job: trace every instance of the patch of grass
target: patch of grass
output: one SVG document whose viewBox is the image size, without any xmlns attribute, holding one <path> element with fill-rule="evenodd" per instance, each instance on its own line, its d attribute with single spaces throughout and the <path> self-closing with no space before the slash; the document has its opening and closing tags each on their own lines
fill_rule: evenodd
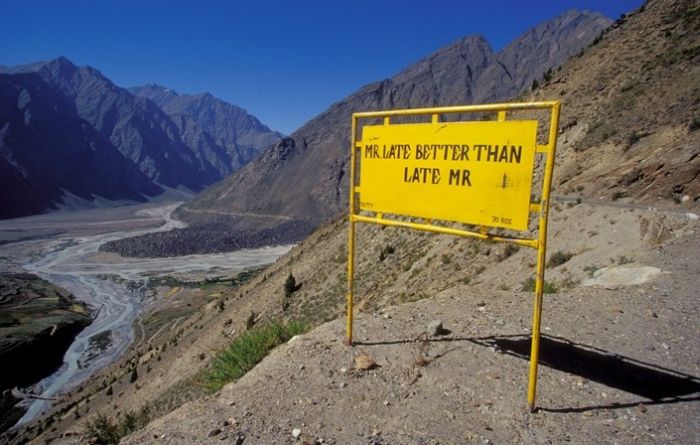
<svg viewBox="0 0 700 445">
<path fill-rule="evenodd" d="M 529 292 L 533 292 L 535 289 L 535 277 L 530 277 L 522 283 L 521 291 Z M 558 293 L 559 289 L 555 282 L 549 282 L 545 280 L 544 282 L 543 291 L 544 294 Z"/>
<path fill-rule="evenodd" d="M 599 270 L 601 268 L 598 266 L 594 265 L 590 265 L 585 267 L 584 266 L 584 271 L 586 271 L 587 272 L 589 277 L 591 278 L 594 276 L 595 272 Z"/>
<path fill-rule="evenodd" d="M 619 191 L 615 191 L 612 196 L 612 200 L 615 201 L 628 196 L 628 193 L 625 191 L 621 191 L 617 190 Z"/>
<path fill-rule="evenodd" d="M 238 380 L 255 366 L 277 346 L 286 342 L 294 336 L 305 332 L 309 328 L 304 322 L 292 322 L 285 324 L 277 322 L 267 324 L 258 326 L 244 333 L 233 341 L 227 349 L 218 353 L 214 359 L 210 369 L 203 375 L 203 385 L 210 392 L 216 392 L 228 383 Z"/>
<path fill-rule="evenodd" d="M 565 263 L 571 259 L 575 254 L 568 252 L 558 251 L 551 255 L 546 265 L 548 267 L 556 267 Z"/>
<path fill-rule="evenodd" d="M 88 421 L 86 428 L 87 428 L 88 436 L 97 438 L 97 443 L 106 444 L 118 444 L 121 438 L 126 436 L 139 429 L 143 428 L 150 420 L 149 408 L 147 406 L 138 411 L 129 411 L 114 421 L 104 414 L 99 414 L 94 418 Z"/>
</svg>

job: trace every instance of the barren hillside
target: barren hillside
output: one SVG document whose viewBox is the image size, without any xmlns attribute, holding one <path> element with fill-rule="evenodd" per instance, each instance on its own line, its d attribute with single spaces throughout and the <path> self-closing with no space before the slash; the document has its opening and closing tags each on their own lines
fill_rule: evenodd
<svg viewBox="0 0 700 445">
<path fill-rule="evenodd" d="M 700 233 L 700 170 L 698 62 L 700 8 L 691 1 L 655 0 L 623 20 L 523 99 L 562 99 L 563 115 L 553 193 L 561 197 L 552 204 L 547 275 L 543 329 L 544 339 L 537 414 L 524 410 L 532 291 L 523 291 L 534 270 L 535 252 L 501 245 L 371 226 L 358 227 L 357 347 L 342 346 L 347 230 L 344 219 L 324 225 L 286 255 L 242 286 L 161 289 L 164 296 L 140 324 L 143 334 L 125 358 L 67 397 L 15 441 L 41 433 L 36 442 L 75 443 L 87 435 L 85 424 L 100 413 L 117 420 L 148 406 L 148 426 L 129 437 L 126 443 L 357 443 L 361 444 L 498 443 L 694 443 L 700 435 L 700 357 L 697 318 Z M 216 354 L 253 323 L 304 319 L 317 328 L 276 350 L 245 377 L 210 396 L 201 386 L 202 376 Z M 423 333 L 432 320 L 441 320 L 449 333 L 432 338 Z M 355 370 L 355 357 L 368 354 L 379 366 L 370 370 Z M 285 298 L 284 284 L 291 271 L 300 288 Z"/>
</svg>

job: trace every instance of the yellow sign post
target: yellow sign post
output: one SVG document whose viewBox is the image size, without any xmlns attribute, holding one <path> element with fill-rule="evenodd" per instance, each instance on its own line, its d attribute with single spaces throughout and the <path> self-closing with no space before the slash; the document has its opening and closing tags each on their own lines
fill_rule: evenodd
<svg viewBox="0 0 700 445">
<path fill-rule="evenodd" d="M 560 105 L 558 101 L 524 103 L 496 104 L 354 113 L 352 117 L 349 217 L 347 325 L 347 342 L 352 345 L 354 276 L 355 223 L 360 222 L 399 227 L 521 245 L 537 249 L 537 261 L 528 398 L 529 409 L 534 411 L 544 277 L 547 224 L 550 192 L 558 129 Z M 537 144 L 537 120 L 506 120 L 507 111 L 550 110 L 549 135 L 546 145 Z M 538 238 L 497 235 L 489 232 L 490 228 L 499 228 L 517 232 L 529 230 L 530 213 L 538 213 Z M 539 201 L 531 203 L 535 156 L 540 154 L 546 157 Z M 440 116 L 459 115 L 476 112 L 495 112 L 498 119 L 489 121 L 460 121 L 440 122 Z M 391 123 L 391 119 L 400 116 L 430 116 L 430 123 Z M 446 221 L 478 226 L 478 231 L 437 225 L 432 221 Z M 383 123 L 362 125 L 362 138 L 357 140 L 358 121 L 381 118 Z"/>
</svg>

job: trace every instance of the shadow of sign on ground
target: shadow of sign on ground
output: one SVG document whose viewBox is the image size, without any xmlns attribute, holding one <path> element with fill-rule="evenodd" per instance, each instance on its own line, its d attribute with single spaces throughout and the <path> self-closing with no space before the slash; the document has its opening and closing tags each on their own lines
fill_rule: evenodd
<svg viewBox="0 0 700 445">
<path fill-rule="evenodd" d="M 612 403 L 606 406 L 593 406 L 574 408 L 541 408 L 542 410 L 554 412 L 577 412 L 600 408 L 621 408 L 645 404 L 656 404 L 700 400 L 700 378 L 690 375 L 620 355 L 594 347 L 575 343 L 563 338 L 545 335 L 541 336 L 541 346 L 540 364 L 561 371 L 639 396 L 646 399 L 630 403 Z M 529 360 L 530 340 L 528 336 L 497 336 L 476 341 L 476 343 L 495 347 L 503 353 Z"/>
<path fill-rule="evenodd" d="M 613 401 L 606 405 L 571 407 L 539 407 L 541 411 L 568 413 L 582 412 L 597 409 L 613 409 L 634 407 L 641 404 L 648 405 L 688 402 L 700 400 L 700 378 L 685 373 L 638 360 L 588 345 L 579 344 L 561 337 L 542 335 L 540 345 L 541 351 L 539 364 L 547 367 L 584 378 L 588 380 L 638 396 L 641 400 L 620 402 Z M 496 350 L 501 353 L 529 361 L 530 357 L 531 337 L 524 335 L 473 337 L 447 337 L 427 339 L 424 334 L 417 338 L 396 340 L 355 342 L 360 346 L 387 345 L 413 343 L 417 341 L 439 342 L 466 342 Z M 448 331 L 441 335 L 449 335 Z"/>
</svg>

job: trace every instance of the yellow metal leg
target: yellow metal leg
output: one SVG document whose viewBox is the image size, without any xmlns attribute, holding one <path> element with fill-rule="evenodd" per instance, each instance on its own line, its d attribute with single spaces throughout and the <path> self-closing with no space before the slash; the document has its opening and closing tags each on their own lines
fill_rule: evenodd
<svg viewBox="0 0 700 445">
<path fill-rule="evenodd" d="M 542 299 L 541 285 L 540 287 L 540 291 L 536 293 L 534 303 L 532 328 L 531 351 L 528 390 L 528 408 L 530 412 L 535 412 L 535 405 L 539 356 L 540 338 L 540 329 L 542 306 Z"/>
<path fill-rule="evenodd" d="M 346 343 L 351 346 L 353 342 L 353 314 L 354 274 L 354 252 L 355 230 L 355 224 L 351 219 L 349 222 L 348 256 L 347 281 L 347 311 L 346 334 Z"/>
</svg>

